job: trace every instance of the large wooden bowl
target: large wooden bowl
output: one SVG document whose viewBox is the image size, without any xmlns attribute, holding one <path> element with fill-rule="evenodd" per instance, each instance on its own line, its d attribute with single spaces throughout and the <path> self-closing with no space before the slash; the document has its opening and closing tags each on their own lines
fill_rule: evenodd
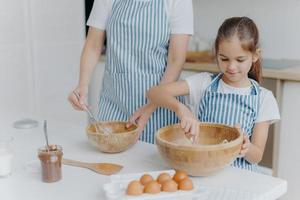
<svg viewBox="0 0 300 200">
<path fill-rule="evenodd" d="M 133 125 L 129 128 L 128 127 L 127 129 L 125 125 L 129 122 L 116 121 L 113 121 L 109 122 L 97 122 L 107 129 L 108 130 L 110 131 L 110 134 L 105 134 L 101 132 L 96 132 L 95 126 L 90 124 L 87 128 L 86 130 L 89 142 L 98 149 L 103 152 L 108 153 L 116 153 L 121 152 L 127 149 L 133 145 L 137 142 L 138 138 L 137 126 Z"/>
<path fill-rule="evenodd" d="M 195 145 L 186 137 L 183 131 L 178 124 L 165 127 L 158 130 L 156 136 L 156 143 L 160 153 L 165 160 L 175 169 L 184 171 L 190 175 L 195 176 L 207 176 L 216 173 L 235 160 L 241 149 L 243 137 L 239 130 L 233 127 L 218 124 L 200 123 L 200 131 L 198 140 Z"/>
</svg>

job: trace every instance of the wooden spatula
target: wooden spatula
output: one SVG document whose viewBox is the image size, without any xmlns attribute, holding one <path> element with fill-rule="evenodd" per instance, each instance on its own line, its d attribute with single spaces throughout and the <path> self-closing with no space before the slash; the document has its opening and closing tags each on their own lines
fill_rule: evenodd
<svg viewBox="0 0 300 200">
<path fill-rule="evenodd" d="M 109 163 L 87 163 L 73 160 L 67 159 L 63 159 L 62 162 L 63 164 L 68 165 L 80 167 L 87 168 L 96 172 L 100 174 L 107 175 L 115 174 L 116 173 L 120 171 L 123 167 L 123 166 L 117 164 Z"/>
</svg>

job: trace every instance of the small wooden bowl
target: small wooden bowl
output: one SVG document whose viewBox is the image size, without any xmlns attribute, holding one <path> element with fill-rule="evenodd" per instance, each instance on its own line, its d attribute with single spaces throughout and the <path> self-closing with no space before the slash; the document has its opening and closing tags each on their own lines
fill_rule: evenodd
<svg viewBox="0 0 300 200">
<path fill-rule="evenodd" d="M 89 142 L 98 149 L 103 152 L 108 153 L 116 153 L 124 151 L 129 148 L 137 142 L 139 135 L 138 136 L 137 126 L 133 124 L 130 128 L 126 128 L 126 124 L 129 122 L 115 121 L 111 121 L 109 122 L 98 122 L 102 126 L 104 127 L 111 132 L 110 134 L 98 133 L 96 132 L 95 127 L 95 126 L 91 124 L 90 123 L 86 129 L 87 134 Z"/>
<path fill-rule="evenodd" d="M 175 169 L 184 171 L 190 175 L 195 176 L 209 176 L 219 171 L 236 159 L 241 149 L 243 137 L 239 130 L 236 128 L 220 124 L 200 123 L 200 131 L 198 141 L 194 144 L 186 137 L 181 127 L 177 124 L 165 127 L 158 130 L 156 136 L 156 144 L 162 157 Z M 226 139 L 227 143 L 223 143 Z"/>
</svg>

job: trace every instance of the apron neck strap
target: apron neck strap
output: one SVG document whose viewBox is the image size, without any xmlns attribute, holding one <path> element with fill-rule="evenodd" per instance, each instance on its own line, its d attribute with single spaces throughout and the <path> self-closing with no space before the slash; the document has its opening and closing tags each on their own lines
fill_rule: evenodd
<svg viewBox="0 0 300 200">
<path fill-rule="evenodd" d="M 208 87 L 208 89 L 209 89 L 213 92 L 217 92 L 220 79 L 222 78 L 223 73 L 218 73 L 220 74 L 216 74 L 212 75 L 212 81 Z M 252 87 L 251 88 L 251 95 L 258 95 L 260 90 L 259 88 L 259 84 L 254 80 L 253 79 L 249 79 L 251 83 Z"/>
</svg>

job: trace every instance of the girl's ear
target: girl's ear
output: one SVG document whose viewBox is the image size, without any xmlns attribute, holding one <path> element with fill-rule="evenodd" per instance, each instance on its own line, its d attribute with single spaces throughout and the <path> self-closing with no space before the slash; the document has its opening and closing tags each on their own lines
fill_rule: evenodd
<svg viewBox="0 0 300 200">
<path fill-rule="evenodd" d="M 259 48 L 257 49 L 256 50 L 254 54 L 253 52 L 252 62 L 255 63 L 261 56 L 261 49 Z"/>
</svg>

